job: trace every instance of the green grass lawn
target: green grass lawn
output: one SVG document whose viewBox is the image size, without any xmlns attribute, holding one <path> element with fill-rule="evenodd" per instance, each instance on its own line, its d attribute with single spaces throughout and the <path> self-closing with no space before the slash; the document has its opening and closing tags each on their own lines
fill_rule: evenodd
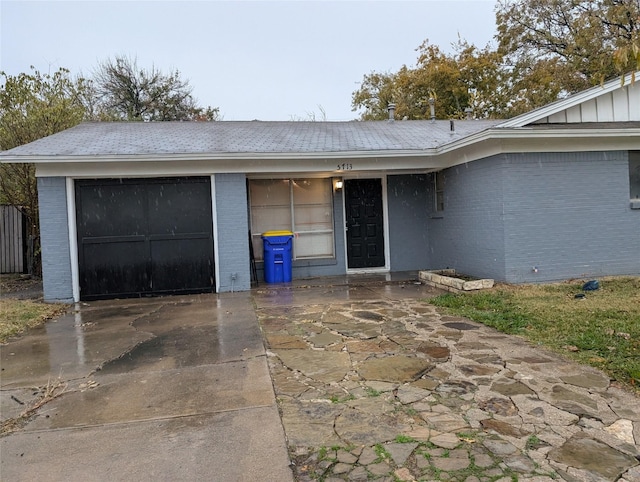
<svg viewBox="0 0 640 482">
<path fill-rule="evenodd" d="M 42 324 L 47 320 L 57 316 L 61 314 L 68 309 L 68 305 L 52 304 L 47 304 L 40 301 L 28 300 L 21 300 L 8 298 L 0 300 L 0 343 L 4 343 L 11 337 L 21 334 L 30 328 L 38 326 Z"/>
<path fill-rule="evenodd" d="M 540 285 L 498 285 L 492 289 L 460 294 L 444 294 L 428 301 L 433 304 L 444 308 L 448 313 L 466 317 L 497 329 L 501 332 L 520 335 L 535 343 L 546 346 L 580 362 L 602 369 L 613 379 L 635 390 L 640 391 L 640 277 L 617 277 L 600 279 L 600 290 L 584 292 L 580 289 L 585 281 Z M 585 297 L 581 299 L 574 297 L 579 293 L 584 293 Z"/>
</svg>

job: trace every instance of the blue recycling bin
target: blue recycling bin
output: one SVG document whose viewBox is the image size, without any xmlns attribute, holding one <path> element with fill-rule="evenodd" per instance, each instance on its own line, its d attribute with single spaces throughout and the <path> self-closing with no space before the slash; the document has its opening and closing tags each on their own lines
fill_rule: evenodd
<svg viewBox="0 0 640 482">
<path fill-rule="evenodd" d="M 291 282 L 292 278 L 292 245 L 293 233 L 289 231 L 270 231 L 262 233 L 264 257 L 264 278 L 266 283 L 274 283 Z"/>
</svg>

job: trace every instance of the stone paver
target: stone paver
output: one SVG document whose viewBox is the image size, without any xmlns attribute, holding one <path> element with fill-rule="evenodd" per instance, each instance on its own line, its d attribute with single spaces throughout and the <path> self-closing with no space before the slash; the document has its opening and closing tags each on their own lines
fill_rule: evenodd
<svg viewBox="0 0 640 482">
<path fill-rule="evenodd" d="M 269 363 L 297 480 L 356 481 L 364 480 L 415 481 L 449 480 L 470 482 L 501 481 L 640 481 L 640 400 L 635 395 L 611 385 L 606 375 L 588 367 L 570 363 L 545 350 L 463 318 L 442 315 L 424 300 L 440 292 L 412 283 L 375 283 L 352 286 L 265 288 L 254 290 L 254 302 L 270 352 Z"/>
</svg>

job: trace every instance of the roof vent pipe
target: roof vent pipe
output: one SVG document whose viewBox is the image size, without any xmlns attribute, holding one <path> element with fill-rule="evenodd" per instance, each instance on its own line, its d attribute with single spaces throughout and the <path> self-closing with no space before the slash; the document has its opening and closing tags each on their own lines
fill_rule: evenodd
<svg viewBox="0 0 640 482">
<path fill-rule="evenodd" d="M 466 120 L 472 120 L 473 116 L 472 117 L 473 111 L 474 110 L 470 107 L 466 107 L 464 111 L 466 115 Z"/>
<path fill-rule="evenodd" d="M 451 135 L 455 134 L 455 127 L 454 120 L 450 120 L 450 133 Z"/>
<path fill-rule="evenodd" d="M 395 111 L 396 105 L 393 103 L 389 103 L 387 108 L 388 112 L 388 121 L 393 123 L 395 115 Z"/>
<path fill-rule="evenodd" d="M 435 99 L 432 97 L 430 97 L 428 101 L 429 102 L 430 110 L 430 117 L 432 122 L 435 122 L 436 117 L 435 116 Z"/>
</svg>

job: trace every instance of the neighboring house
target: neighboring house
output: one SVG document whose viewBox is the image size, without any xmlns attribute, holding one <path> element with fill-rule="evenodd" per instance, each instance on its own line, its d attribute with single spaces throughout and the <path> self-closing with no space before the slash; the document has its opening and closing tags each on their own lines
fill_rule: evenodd
<svg viewBox="0 0 640 482">
<path fill-rule="evenodd" d="M 247 290 L 251 287 L 250 241 L 260 265 L 262 251 L 261 233 L 268 230 L 290 230 L 296 233 L 293 246 L 293 278 L 301 278 L 369 271 L 381 272 L 449 268 L 474 276 L 515 283 L 640 273 L 640 83 L 627 76 L 624 83 L 617 79 L 511 120 L 333 122 L 87 123 L 0 154 L 2 162 L 35 162 L 39 188 L 44 291 L 46 301 L 61 301 L 182 292 Z"/>
</svg>

